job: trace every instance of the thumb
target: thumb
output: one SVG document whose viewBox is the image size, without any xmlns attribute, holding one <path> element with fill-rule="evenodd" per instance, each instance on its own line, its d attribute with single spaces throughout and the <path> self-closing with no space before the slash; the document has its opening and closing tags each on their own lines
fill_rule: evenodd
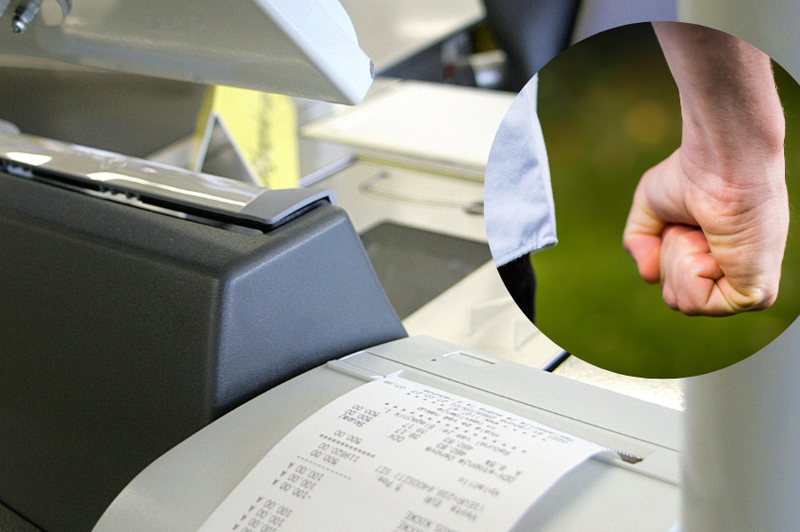
<svg viewBox="0 0 800 532">
<path fill-rule="evenodd" d="M 646 198 L 645 189 L 647 180 L 653 177 L 649 174 L 652 170 L 645 174 L 637 187 L 632 204 L 623 233 L 623 247 L 632 257 L 636 263 L 642 279 L 650 283 L 657 283 L 660 279 L 660 261 L 661 235 L 666 225 L 665 221 L 656 215 Z"/>
<path fill-rule="evenodd" d="M 643 280 L 649 283 L 657 283 L 660 279 L 660 258 L 661 238 L 657 236 L 645 234 L 629 233 L 626 232 L 623 238 L 623 245 L 626 250 L 633 258 L 637 265 L 639 273 Z"/>
</svg>

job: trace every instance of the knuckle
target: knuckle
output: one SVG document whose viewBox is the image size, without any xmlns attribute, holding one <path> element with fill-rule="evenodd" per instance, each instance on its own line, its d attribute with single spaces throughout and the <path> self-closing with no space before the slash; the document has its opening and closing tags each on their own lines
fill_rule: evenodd
<svg viewBox="0 0 800 532">
<path fill-rule="evenodd" d="M 698 231 L 686 231 L 679 234 L 675 237 L 675 242 L 676 246 L 681 247 L 696 247 L 700 242 L 700 238 L 703 234 Z"/>
<path fill-rule="evenodd" d="M 688 316 L 694 316 L 702 313 L 700 308 L 697 302 L 698 298 L 698 294 L 694 291 L 694 287 L 688 287 L 684 286 L 679 288 L 679 291 L 676 297 L 676 305 L 678 310 L 682 313 Z"/>
<path fill-rule="evenodd" d="M 778 290 L 774 289 L 760 288 L 755 291 L 751 298 L 751 303 L 748 307 L 753 310 L 760 310 L 768 308 L 774 304 L 777 298 Z"/>
<path fill-rule="evenodd" d="M 762 307 L 760 308 L 767 308 L 771 306 L 775 303 L 778 294 L 776 289 L 776 291 L 775 291 L 771 293 L 770 294 L 762 300 Z"/>
<path fill-rule="evenodd" d="M 681 234 L 679 231 L 677 226 L 670 226 L 664 231 L 662 235 L 663 241 L 665 245 L 670 245 L 674 243 Z"/>
<path fill-rule="evenodd" d="M 693 302 L 683 297 L 679 297 L 677 304 L 678 310 L 682 313 L 688 316 L 695 316 L 699 315 L 703 313 L 701 309 L 696 306 Z"/>
<path fill-rule="evenodd" d="M 678 261 L 678 267 L 682 272 L 691 273 L 698 269 L 698 262 L 696 257 L 692 254 L 687 254 L 680 257 Z"/>
<path fill-rule="evenodd" d="M 622 244 L 623 248 L 627 253 L 632 254 L 631 248 L 633 243 L 634 237 L 633 235 L 626 231 L 627 232 L 623 233 Z"/>
<path fill-rule="evenodd" d="M 677 303 L 675 296 L 671 289 L 664 287 L 662 290 L 662 298 L 667 306 L 674 310 L 678 310 Z"/>
</svg>

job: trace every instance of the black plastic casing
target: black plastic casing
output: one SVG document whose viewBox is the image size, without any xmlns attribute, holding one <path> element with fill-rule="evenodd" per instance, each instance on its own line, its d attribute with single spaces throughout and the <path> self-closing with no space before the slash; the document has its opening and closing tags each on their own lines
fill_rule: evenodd
<svg viewBox="0 0 800 532">
<path fill-rule="evenodd" d="M 0 173 L 0 502 L 47 532 L 88 531 L 119 492 L 146 465 L 186 437 L 253 396 L 333 358 L 407 335 L 384 293 L 345 211 L 324 202 L 265 234 L 244 234 L 104 200 L 27 179 Z"/>
</svg>

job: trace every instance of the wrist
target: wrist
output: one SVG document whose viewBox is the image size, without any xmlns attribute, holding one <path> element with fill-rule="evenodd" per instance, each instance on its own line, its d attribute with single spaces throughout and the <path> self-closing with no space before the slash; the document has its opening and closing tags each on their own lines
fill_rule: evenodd
<svg viewBox="0 0 800 532">
<path fill-rule="evenodd" d="M 687 165 L 707 177 L 715 177 L 724 183 L 736 187 L 760 186 L 772 182 L 785 183 L 785 170 L 784 147 L 785 125 L 782 111 L 766 116 L 766 110 L 757 121 L 742 119 L 742 115 L 728 118 L 696 114 L 692 115 L 692 109 L 684 109 L 681 149 L 681 164 Z"/>
<path fill-rule="evenodd" d="M 759 167 L 772 166 L 783 159 L 783 147 L 785 128 L 783 112 L 774 82 L 771 63 L 768 56 L 746 42 L 725 33 L 701 26 L 689 24 L 661 22 L 653 24 L 679 90 L 683 125 L 683 146 L 690 152 L 695 163 L 717 174 L 725 175 L 739 169 L 742 161 L 755 161 Z"/>
<path fill-rule="evenodd" d="M 715 104 L 707 105 L 698 98 L 685 98 L 681 93 L 682 119 L 682 143 L 697 151 L 706 153 L 705 157 L 723 163 L 729 161 L 742 161 L 744 155 L 757 157 L 764 160 L 784 159 L 785 121 L 782 108 L 773 86 L 774 98 L 764 98 L 759 102 L 737 102 L 737 106 Z"/>
</svg>

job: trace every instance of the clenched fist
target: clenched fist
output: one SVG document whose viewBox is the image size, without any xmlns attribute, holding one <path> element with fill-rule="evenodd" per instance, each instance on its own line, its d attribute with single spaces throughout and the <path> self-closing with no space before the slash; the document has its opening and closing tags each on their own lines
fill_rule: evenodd
<svg viewBox="0 0 800 532">
<path fill-rule="evenodd" d="M 653 23 L 679 90 L 683 120 L 682 145 L 671 156 L 645 173 L 637 187 L 623 237 L 623 246 L 633 257 L 644 281 L 661 283 L 664 301 L 672 308 L 689 315 L 722 316 L 769 307 L 777 296 L 789 222 L 789 210 L 785 179 L 783 144 L 785 125 L 781 106 L 774 84 L 769 58 L 752 46 L 732 36 L 703 27 L 676 23 Z"/>
</svg>

